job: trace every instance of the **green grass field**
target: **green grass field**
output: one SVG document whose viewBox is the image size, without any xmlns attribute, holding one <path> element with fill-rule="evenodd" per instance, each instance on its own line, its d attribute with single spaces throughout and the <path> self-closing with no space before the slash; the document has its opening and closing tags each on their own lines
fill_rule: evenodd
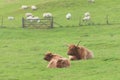
<svg viewBox="0 0 120 80">
<path fill-rule="evenodd" d="M 78 19 L 82 14 L 83 16 L 84 12 L 89 11 L 92 15 L 95 15 L 95 17 L 93 16 L 93 20 L 97 23 L 103 23 L 105 22 L 99 22 L 105 19 L 101 19 L 107 15 L 105 14 L 110 14 L 111 16 L 111 20 L 114 21 L 114 20 L 119 22 L 119 17 L 116 15 L 120 13 L 119 6 L 120 8 L 119 1 L 120 0 L 96 0 L 96 3 L 90 5 L 87 1 L 83 0 L 60 0 L 62 1 L 55 0 L 51 0 L 47 1 L 41 0 L 25 1 L 19 0 L 1 0 L 0 7 L 0 15 L 6 17 L 10 15 L 14 15 L 17 23 L 11 26 L 12 23 L 8 22 L 3 23 L 7 27 L 3 28 L 0 28 L 0 80 L 119 80 L 120 78 L 120 55 L 119 51 L 120 47 L 120 26 L 119 24 L 107 25 L 100 25 L 86 26 L 78 27 Z M 94 52 L 95 58 L 89 60 L 71 61 L 71 65 L 70 68 L 54 69 L 50 69 L 46 67 L 48 63 L 44 59 L 43 61 L 44 54 L 48 51 L 59 54 L 62 56 L 67 57 L 67 44 L 77 44 L 79 40 L 81 41 L 80 45 L 84 45 L 86 47 L 90 49 Z M 53 13 L 55 17 L 55 21 L 64 26 L 59 28 L 56 24 L 54 29 L 26 29 L 20 28 L 21 24 L 20 20 L 21 16 L 23 16 L 25 12 L 29 12 L 28 11 L 32 12 L 36 15 L 40 15 L 42 18 L 42 13 L 46 11 L 52 12 Z M 22 4 L 31 5 L 33 4 L 38 6 L 39 9 L 36 11 L 32 11 L 29 9 L 25 11 L 19 9 Z M 71 12 L 73 15 L 71 21 L 66 21 L 65 16 L 66 12 Z"/>
</svg>

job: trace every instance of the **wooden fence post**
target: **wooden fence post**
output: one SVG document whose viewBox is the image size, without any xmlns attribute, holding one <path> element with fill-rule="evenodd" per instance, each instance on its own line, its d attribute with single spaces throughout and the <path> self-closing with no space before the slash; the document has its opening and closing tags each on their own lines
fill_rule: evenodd
<svg viewBox="0 0 120 80">
<path fill-rule="evenodd" d="M 3 15 L 1 18 L 1 27 L 3 27 Z"/>
<path fill-rule="evenodd" d="M 81 17 L 79 17 L 79 26 L 82 26 Z"/>
<path fill-rule="evenodd" d="M 51 19 L 51 28 L 53 28 L 53 16 Z"/>
<path fill-rule="evenodd" d="M 106 15 L 106 23 L 109 24 L 109 17 L 110 16 Z"/>
<path fill-rule="evenodd" d="M 24 28 L 25 27 L 24 24 L 24 18 L 22 16 L 22 27 Z"/>
</svg>

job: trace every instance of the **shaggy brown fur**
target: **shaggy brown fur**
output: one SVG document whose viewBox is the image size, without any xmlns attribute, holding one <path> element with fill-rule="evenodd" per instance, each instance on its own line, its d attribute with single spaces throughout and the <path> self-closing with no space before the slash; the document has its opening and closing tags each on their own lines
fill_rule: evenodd
<svg viewBox="0 0 120 80">
<path fill-rule="evenodd" d="M 64 58 L 59 55 L 55 54 L 48 52 L 50 53 L 45 54 L 44 60 L 48 61 L 49 63 L 47 67 L 50 68 L 60 68 L 69 67 L 70 65 L 70 61 L 68 59 Z"/>
<path fill-rule="evenodd" d="M 68 54 L 69 55 L 69 59 L 72 60 L 76 60 L 85 59 L 89 59 L 94 57 L 92 52 L 86 48 L 82 46 L 70 45 L 68 49 L 67 55 Z"/>
<path fill-rule="evenodd" d="M 52 61 L 50 60 L 54 59 L 62 58 L 62 56 L 55 54 L 54 54 L 50 52 L 49 52 L 45 54 L 44 59 L 44 60 L 48 61 Z"/>
<path fill-rule="evenodd" d="M 68 59 L 64 58 L 60 58 L 59 60 L 58 58 L 57 65 L 56 64 L 57 68 L 62 68 L 71 66 L 70 65 L 70 61 Z"/>
</svg>

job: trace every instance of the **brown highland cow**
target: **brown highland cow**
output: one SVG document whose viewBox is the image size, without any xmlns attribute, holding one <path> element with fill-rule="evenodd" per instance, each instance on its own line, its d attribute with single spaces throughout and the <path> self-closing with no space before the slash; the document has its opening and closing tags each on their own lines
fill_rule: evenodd
<svg viewBox="0 0 120 80">
<path fill-rule="evenodd" d="M 55 54 L 48 52 L 50 53 L 45 54 L 44 60 L 48 61 L 49 63 L 47 67 L 50 68 L 60 68 L 69 67 L 70 65 L 70 61 L 68 59 L 64 58 L 59 55 Z"/>
<path fill-rule="evenodd" d="M 73 45 L 69 45 L 67 55 L 69 55 L 69 59 L 72 60 L 78 60 L 85 59 L 83 60 L 89 59 L 94 57 L 93 53 L 91 53 L 93 52 L 89 50 L 83 46 Z"/>
</svg>

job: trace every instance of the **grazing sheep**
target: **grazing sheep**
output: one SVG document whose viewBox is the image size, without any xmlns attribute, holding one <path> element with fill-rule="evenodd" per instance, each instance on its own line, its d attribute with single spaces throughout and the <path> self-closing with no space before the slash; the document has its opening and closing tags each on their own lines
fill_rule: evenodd
<svg viewBox="0 0 120 80">
<path fill-rule="evenodd" d="M 66 15 L 66 19 L 69 20 L 71 19 L 71 13 L 67 13 Z"/>
<path fill-rule="evenodd" d="M 40 18 L 36 16 L 32 18 L 32 20 L 38 22 L 39 23 L 40 22 Z"/>
<path fill-rule="evenodd" d="M 94 0 L 88 0 L 88 2 L 93 3 L 96 1 Z"/>
<path fill-rule="evenodd" d="M 37 8 L 37 7 L 33 5 L 34 6 L 31 6 L 32 11 L 33 10 L 36 10 Z"/>
<path fill-rule="evenodd" d="M 8 16 L 8 20 L 14 20 L 14 17 L 12 16 Z"/>
<path fill-rule="evenodd" d="M 87 22 L 91 19 L 90 14 L 91 13 L 88 12 L 84 13 L 83 21 L 86 21 Z"/>
<path fill-rule="evenodd" d="M 86 22 L 90 20 L 91 17 L 89 16 L 85 16 L 83 19 L 83 21 L 87 21 Z"/>
<path fill-rule="evenodd" d="M 50 68 L 63 68 L 71 66 L 70 65 L 70 61 L 67 59 L 62 57 L 62 56 L 55 54 L 54 54 L 50 52 L 46 54 L 45 55 L 44 60 L 48 61 L 49 63 L 47 67 Z"/>
<path fill-rule="evenodd" d="M 31 19 L 36 20 L 41 19 L 37 16 L 36 16 Z"/>
<path fill-rule="evenodd" d="M 31 22 L 35 21 L 39 23 L 40 22 L 40 18 L 36 16 L 35 17 L 33 16 L 29 16 L 25 19 L 32 21 Z"/>
<path fill-rule="evenodd" d="M 26 18 L 27 17 L 32 16 L 34 15 L 31 13 L 25 13 Z"/>
<path fill-rule="evenodd" d="M 74 45 L 73 43 L 73 45 L 69 45 L 68 48 L 67 56 L 68 55 L 69 55 L 69 59 L 72 60 L 78 60 L 85 59 L 83 60 L 89 59 L 94 57 L 93 52 L 89 50 L 83 46 Z"/>
<path fill-rule="evenodd" d="M 33 19 L 33 16 L 29 16 L 25 18 L 28 20 Z"/>
<path fill-rule="evenodd" d="M 21 9 L 27 9 L 29 7 L 27 5 L 23 5 L 22 4 Z"/>
<path fill-rule="evenodd" d="M 91 13 L 88 12 L 84 13 L 85 18 L 86 17 L 91 15 L 89 14 Z"/>
<path fill-rule="evenodd" d="M 33 22 L 33 16 L 29 16 L 25 18 L 31 22 Z"/>
<path fill-rule="evenodd" d="M 43 13 L 43 17 L 46 18 L 51 18 L 52 16 L 52 14 L 48 12 L 49 13 Z"/>
</svg>

